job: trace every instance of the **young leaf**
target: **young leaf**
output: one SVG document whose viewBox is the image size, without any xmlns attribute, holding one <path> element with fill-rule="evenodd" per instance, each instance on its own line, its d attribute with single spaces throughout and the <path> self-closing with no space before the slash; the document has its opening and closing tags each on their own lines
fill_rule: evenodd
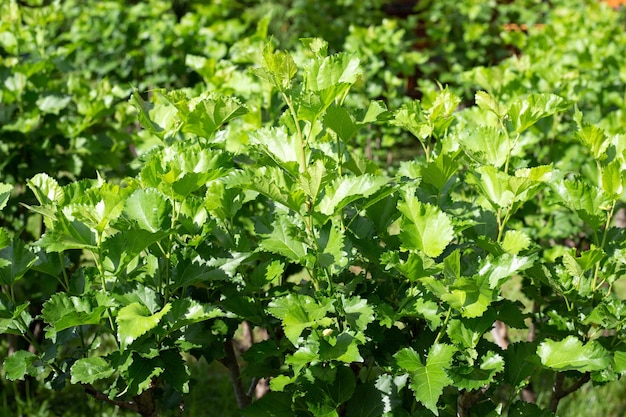
<svg viewBox="0 0 626 417">
<path fill-rule="evenodd" d="M 561 97 L 554 94 L 537 93 L 531 94 L 525 98 L 519 99 L 512 103 L 509 109 L 508 114 L 511 120 L 514 129 L 517 133 L 521 133 L 533 125 L 541 119 L 559 112 L 565 111 L 569 107 L 569 103 Z"/>
<path fill-rule="evenodd" d="M 402 214 L 400 238 L 402 246 L 405 250 L 417 250 L 421 251 L 428 256 L 434 258 L 440 255 L 447 246 L 454 239 L 454 231 L 450 220 L 447 215 L 434 206 L 421 203 L 416 197 L 406 194 L 403 201 L 398 202 L 398 208 Z"/>
<path fill-rule="evenodd" d="M 3 370 L 7 379 L 12 381 L 21 380 L 27 375 L 36 376 L 36 370 L 33 365 L 40 359 L 33 353 L 28 351 L 19 350 L 6 358 L 3 363 Z"/>
<path fill-rule="evenodd" d="M 155 189 L 138 189 L 127 200 L 124 212 L 129 219 L 136 221 L 139 227 L 152 233 L 156 233 L 162 230 L 168 230 L 171 226 L 171 222 L 170 218 L 172 207 L 169 200 Z"/>
<path fill-rule="evenodd" d="M 204 138 L 211 138 L 220 127 L 227 122 L 248 112 L 247 108 L 234 97 L 223 97 L 212 93 L 203 95 L 196 99 L 191 100 L 189 104 L 192 109 L 186 117 L 182 129 L 183 132 L 192 133 Z"/>
<path fill-rule="evenodd" d="M 505 233 L 502 245 L 503 249 L 507 252 L 513 255 L 517 255 L 521 251 L 526 250 L 530 246 L 531 240 L 528 235 L 521 231 L 513 230 L 509 230 Z"/>
<path fill-rule="evenodd" d="M 298 345 L 298 339 L 304 330 L 314 326 L 318 320 L 324 318 L 331 308 L 330 302 L 320 304 L 309 296 L 293 294 L 273 300 L 268 307 L 268 312 L 274 316 L 282 320 L 282 324 L 285 334 L 295 347 Z"/>
<path fill-rule="evenodd" d="M 105 359 L 101 357 L 90 357 L 88 358 L 82 358 L 77 360 L 71 367 L 71 383 L 91 384 L 98 380 L 110 377 L 115 371 Z"/>
<path fill-rule="evenodd" d="M 510 152 L 511 151 L 509 141 L 506 136 L 501 130 L 494 127 L 481 125 L 465 134 L 459 135 L 460 144 L 466 154 L 471 158 L 479 163 L 484 165 L 488 164 L 498 168 L 502 167 L 505 163 Z"/>
<path fill-rule="evenodd" d="M 433 413 L 438 416 L 437 402 L 442 394 L 444 388 L 453 382 L 445 371 L 450 367 L 452 363 L 453 356 L 456 352 L 455 347 L 445 344 L 435 344 L 429 350 L 425 364 L 423 364 L 418 354 L 411 348 L 405 348 L 394 355 L 397 365 L 408 373 L 411 381 L 410 386 L 414 393 L 416 399 L 420 402 Z"/>
<path fill-rule="evenodd" d="M 13 190 L 13 186 L 4 183 L 0 183 L 0 210 L 1 210 L 5 207 L 10 196 L 11 191 Z"/>
<path fill-rule="evenodd" d="M 581 372 L 588 372 L 601 370 L 610 366 L 611 360 L 611 354 L 602 347 L 603 346 L 594 340 L 584 344 L 576 337 L 571 335 L 560 341 L 555 341 L 548 339 L 541 343 L 537 350 L 537 354 L 540 358 L 543 365 L 549 368 L 559 371 L 573 370 Z"/>
<path fill-rule="evenodd" d="M 158 312 L 151 315 L 147 307 L 137 302 L 134 302 L 120 309 L 116 318 L 116 322 L 118 327 L 117 332 L 118 340 L 123 347 L 128 345 L 141 336 L 156 327 L 164 316 L 171 308 L 171 304 L 167 304 Z"/>
<path fill-rule="evenodd" d="M 290 222 L 288 218 L 284 216 L 280 216 L 272 223 L 273 228 L 271 233 L 265 236 L 263 240 L 259 243 L 259 248 L 266 251 L 282 255 L 294 262 L 302 263 L 308 251 L 308 247 L 298 235 L 298 228 Z"/>
<path fill-rule="evenodd" d="M 319 211 L 324 214 L 329 216 L 336 213 L 352 202 L 362 198 L 366 198 L 373 194 L 389 182 L 388 178 L 381 176 L 376 176 L 369 174 L 365 174 L 357 177 L 339 177 L 325 188 L 325 194 L 318 206 Z"/>
</svg>

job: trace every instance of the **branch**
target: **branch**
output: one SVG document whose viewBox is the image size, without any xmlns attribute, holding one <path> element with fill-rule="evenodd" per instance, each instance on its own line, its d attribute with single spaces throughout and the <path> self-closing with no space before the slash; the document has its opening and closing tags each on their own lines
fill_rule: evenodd
<svg viewBox="0 0 626 417">
<path fill-rule="evenodd" d="M 103 392 L 99 391 L 90 384 L 81 384 L 86 393 L 91 396 L 96 400 L 103 401 L 116 406 L 120 408 L 135 412 L 144 417 L 150 417 L 155 415 L 155 405 L 152 396 L 151 389 L 146 390 L 139 395 L 135 397 L 133 401 L 114 400 L 110 398 L 105 394 Z"/>
<path fill-rule="evenodd" d="M 579 379 L 570 386 L 568 388 L 564 388 L 565 374 L 561 372 L 557 372 L 555 380 L 553 386 L 553 392 L 550 401 L 549 409 L 555 414 L 560 400 L 566 396 L 574 392 L 583 386 L 587 382 L 590 380 L 590 373 L 588 372 L 584 374 L 582 378 Z"/>
<path fill-rule="evenodd" d="M 232 386 L 235 393 L 238 405 L 241 410 L 251 404 L 250 396 L 248 396 L 243 384 L 236 354 L 235 353 L 232 340 L 227 340 L 224 344 L 225 357 L 219 360 L 229 371 Z"/>
</svg>

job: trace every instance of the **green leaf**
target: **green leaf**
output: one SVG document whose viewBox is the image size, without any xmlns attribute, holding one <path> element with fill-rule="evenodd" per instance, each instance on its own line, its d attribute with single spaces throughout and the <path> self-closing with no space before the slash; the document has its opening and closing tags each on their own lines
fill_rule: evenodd
<svg viewBox="0 0 626 417">
<path fill-rule="evenodd" d="M 158 358 L 149 359 L 143 358 L 135 354 L 126 373 L 126 378 L 128 386 L 127 394 L 133 396 L 138 395 L 151 387 L 154 379 L 162 374 L 164 370 L 163 362 Z"/>
<path fill-rule="evenodd" d="M 502 167 L 505 163 L 511 150 L 508 138 L 501 130 L 494 127 L 481 125 L 475 129 L 469 131 L 459 137 L 460 145 L 468 156 L 477 162 L 484 165 L 492 165 L 498 168 Z"/>
<path fill-rule="evenodd" d="M 248 112 L 247 108 L 236 98 L 231 96 L 221 96 L 215 93 L 208 93 L 189 101 L 190 111 L 184 118 L 182 132 L 192 133 L 204 138 L 211 138 L 220 127 L 227 122 Z"/>
<path fill-rule="evenodd" d="M 325 188 L 325 195 L 317 207 L 320 212 L 329 216 L 338 212 L 350 203 L 362 198 L 366 198 L 373 194 L 389 182 L 388 178 L 383 176 L 377 176 L 369 174 L 365 174 L 357 177 L 347 176 L 340 177 L 335 180 Z"/>
<path fill-rule="evenodd" d="M 402 214 L 400 238 L 404 250 L 418 250 L 430 257 L 434 258 L 440 255 L 447 246 L 454 239 L 454 231 L 449 217 L 437 207 L 429 204 L 423 204 L 415 197 L 405 193 L 403 201 L 398 202 L 398 208 Z"/>
<path fill-rule="evenodd" d="M 172 207 L 170 201 L 155 189 L 139 189 L 134 192 L 126 201 L 124 213 L 130 220 L 136 221 L 139 227 L 152 233 L 156 233 L 171 228 L 171 215 Z"/>
<path fill-rule="evenodd" d="M 554 94 L 538 93 L 531 94 L 525 98 L 519 99 L 512 103 L 508 110 L 508 114 L 514 129 L 517 133 L 521 133 L 533 125 L 541 119 L 554 114 L 558 112 L 562 112 L 568 109 L 570 105 L 566 100 L 561 97 Z"/>
<path fill-rule="evenodd" d="M 282 255 L 295 262 L 302 263 L 307 254 L 308 246 L 303 241 L 304 239 L 300 235 L 299 230 L 286 216 L 279 216 L 272 225 L 273 228 L 271 233 L 264 236 L 263 240 L 259 243 L 259 248 L 266 251 Z"/>
<path fill-rule="evenodd" d="M 130 344 L 135 340 L 149 331 L 155 328 L 171 308 L 171 304 L 167 304 L 158 312 L 151 315 L 147 307 L 137 302 L 133 302 L 119 310 L 116 318 L 116 322 L 118 327 L 117 332 L 117 337 L 120 344 L 124 347 Z"/>
<path fill-rule="evenodd" d="M 290 135 L 284 126 L 278 127 L 265 127 L 251 132 L 249 136 L 251 144 L 256 145 L 274 161 L 276 162 L 277 166 L 286 167 L 288 163 L 300 163 L 299 152 L 299 143 L 294 135 Z"/>
<path fill-rule="evenodd" d="M 511 188 L 510 183 L 510 176 L 504 172 L 499 170 L 495 167 L 490 165 L 485 165 L 477 168 L 474 172 L 469 174 L 467 178 L 468 182 L 472 184 L 476 184 L 481 195 L 485 197 L 491 204 L 494 210 L 507 207 L 511 205 L 515 198 L 515 194 Z"/>
<path fill-rule="evenodd" d="M 98 380 L 105 379 L 111 376 L 115 371 L 105 359 L 101 357 L 91 357 L 89 358 L 82 358 L 77 360 L 71 367 L 71 383 L 74 384 L 78 383 L 87 384 L 91 384 Z"/>
<path fill-rule="evenodd" d="M 275 392 L 271 391 L 258 400 L 253 402 L 250 406 L 241 410 L 242 417 L 294 417 L 294 411 L 292 408 L 292 393 Z"/>
<path fill-rule="evenodd" d="M 21 380 L 27 375 L 36 376 L 37 371 L 34 365 L 39 359 L 34 353 L 27 351 L 19 350 L 6 358 L 3 363 L 3 371 L 7 379 L 12 381 Z"/>
<path fill-rule="evenodd" d="M 327 110 L 324 119 L 324 124 L 335 132 L 343 142 L 348 142 L 358 131 L 358 126 L 356 125 L 352 116 L 344 107 L 332 105 Z"/>
<path fill-rule="evenodd" d="M 298 339 L 305 329 L 316 326 L 318 321 L 322 320 L 331 309 L 331 304 L 327 302 L 321 305 L 310 296 L 294 294 L 289 295 L 272 300 L 268 307 L 268 312 L 274 316 L 282 320 L 282 325 L 286 336 L 291 341 L 293 345 L 298 345 Z"/>
<path fill-rule="evenodd" d="M 585 222 L 594 229 L 598 230 L 604 225 L 606 218 L 606 209 L 611 202 L 602 190 L 595 186 L 586 182 L 570 180 L 564 180 L 554 186 L 555 190 L 563 201 L 564 205 L 573 211 Z"/>
<path fill-rule="evenodd" d="M 352 396 L 356 386 L 355 376 L 349 367 L 340 367 L 336 369 L 334 377 L 329 381 L 317 378 L 314 382 L 305 385 L 305 392 L 304 399 L 309 410 L 315 417 L 325 417 L 338 416 L 337 410 L 341 404 L 349 400 Z"/>
<path fill-rule="evenodd" d="M 555 341 L 548 339 L 541 343 L 537 349 L 537 353 L 540 358 L 543 365 L 549 368 L 559 371 L 573 370 L 581 372 L 585 372 L 598 371 L 609 367 L 611 363 L 611 355 L 597 341 L 591 341 L 585 344 L 574 336 L 569 336 L 561 341 Z"/>
<path fill-rule="evenodd" d="M 464 318 L 472 318 L 481 316 L 487 309 L 494 300 L 494 291 L 490 286 L 488 277 L 480 276 L 476 276 L 471 278 L 462 278 L 454 283 L 454 285 L 450 287 L 450 291 L 441 295 L 440 298 L 448 303 L 452 307 L 459 310 Z"/>
<path fill-rule="evenodd" d="M 51 178 L 48 174 L 43 173 L 39 173 L 29 180 L 27 180 L 28 186 L 35 195 L 40 205 L 44 206 L 56 202 L 60 202 L 63 197 L 63 191 L 55 179 Z"/>
<path fill-rule="evenodd" d="M 494 114 L 499 118 L 501 118 L 506 114 L 507 108 L 502 104 L 497 102 L 494 96 L 484 91 L 478 91 L 475 95 L 475 102 L 477 106 L 483 110 L 492 112 Z"/>
<path fill-rule="evenodd" d="M 623 188 L 625 174 L 622 170 L 620 161 L 616 159 L 602 168 L 601 175 L 601 188 L 607 195 L 614 199 L 618 198 L 623 192 Z"/>
<path fill-rule="evenodd" d="M 435 344 L 429 350 L 425 364 L 423 364 L 418 354 L 411 348 L 405 348 L 400 351 L 394 356 L 399 367 L 408 372 L 411 381 L 410 386 L 414 393 L 416 399 L 420 402 L 433 413 L 438 416 L 439 412 L 437 407 L 437 403 L 445 387 L 453 383 L 452 379 L 447 375 L 446 369 L 451 367 L 453 356 L 456 352 L 455 347 L 445 344 Z"/>
<path fill-rule="evenodd" d="M 528 235 L 521 231 L 513 230 L 508 230 L 505 234 L 502 242 L 502 246 L 505 251 L 513 255 L 517 255 L 521 251 L 526 250 L 530 246 L 531 240 Z"/>
<path fill-rule="evenodd" d="M 502 284 L 503 280 L 510 277 L 519 272 L 527 269 L 533 266 L 534 261 L 537 257 L 533 256 L 527 257 L 522 257 L 515 255 L 511 255 L 507 253 L 494 258 L 489 256 L 482 262 L 478 274 L 482 277 L 486 277 L 491 288 L 495 288 Z"/>
<path fill-rule="evenodd" d="M 606 152 L 610 142 L 606 135 L 605 131 L 599 127 L 585 123 L 580 123 L 578 133 L 577 131 L 576 137 L 589 151 L 595 160 L 600 161 L 606 159 Z"/>
<path fill-rule="evenodd" d="M 347 404 L 347 408 L 346 417 L 379 417 L 384 415 L 387 406 L 385 402 L 385 398 L 382 392 L 376 388 L 374 384 L 370 382 L 371 383 L 361 384 L 357 385 L 352 397 Z"/>
<path fill-rule="evenodd" d="M 54 294 L 44 303 L 42 311 L 42 318 L 49 326 L 46 330 L 46 337 L 54 338 L 56 333 L 68 328 L 85 325 L 98 325 L 107 309 L 107 305 L 99 305 L 93 300 L 87 297 L 68 296 L 68 294 L 59 292 Z"/>
<path fill-rule="evenodd" d="M 71 97 L 67 96 L 53 95 L 47 95 L 45 96 L 41 96 L 37 99 L 36 104 L 40 110 L 44 113 L 49 113 L 54 114 L 58 116 L 60 111 L 67 107 L 71 100 Z"/>
<path fill-rule="evenodd" d="M 11 262 L 3 267 L 0 263 L 0 283 L 6 285 L 12 285 L 18 280 L 34 265 L 37 260 L 37 256 L 29 250 L 27 246 L 22 241 L 17 238 L 13 238 L 10 245 L 0 250 L 0 260 L 5 260 Z"/>
<path fill-rule="evenodd" d="M 488 385 L 493 382 L 495 375 L 503 371 L 505 364 L 503 357 L 491 351 L 483 356 L 479 366 L 461 366 L 454 369 L 451 373 L 454 380 L 454 385 L 458 388 L 468 390 L 475 390 Z"/>
<path fill-rule="evenodd" d="M 268 82 L 280 91 L 283 92 L 291 88 L 292 84 L 292 80 L 297 73 L 298 69 L 291 55 L 287 52 L 280 51 L 274 52 L 269 42 L 263 50 L 263 62 L 262 67 L 254 70 L 255 74 Z"/>
<path fill-rule="evenodd" d="M 11 193 L 13 189 L 13 186 L 4 183 L 0 183 L 0 210 L 2 210 L 6 205 Z"/>
</svg>

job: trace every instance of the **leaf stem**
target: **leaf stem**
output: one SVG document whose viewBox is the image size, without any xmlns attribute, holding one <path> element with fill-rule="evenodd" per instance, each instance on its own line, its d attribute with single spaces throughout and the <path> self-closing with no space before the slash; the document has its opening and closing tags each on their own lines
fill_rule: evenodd
<svg viewBox="0 0 626 417">
<path fill-rule="evenodd" d="M 282 96 L 289 109 L 291 115 L 294 121 L 296 129 L 299 142 L 300 169 L 300 172 L 303 173 L 307 171 L 306 158 L 306 143 L 301 129 L 299 123 L 298 117 L 292 100 L 286 95 L 284 91 L 280 91 Z"/>
<path fill-rule="evenodd" d="M 451 316 L 451 312 L 452 308 L 450 306 L 447 312 L 445 320 L 439 332 L 436 337 L 435 342 L 434 340 L 433 344 L 437 344 L 441 338 L 446 329 Z"/>
</svg>

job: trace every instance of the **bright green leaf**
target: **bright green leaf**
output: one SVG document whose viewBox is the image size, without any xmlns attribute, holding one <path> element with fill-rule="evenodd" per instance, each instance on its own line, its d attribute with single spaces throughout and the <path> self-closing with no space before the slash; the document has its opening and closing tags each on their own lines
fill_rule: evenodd
<svg viewBox="0 0 626 417">
<path fill-rule="evenodd" d="M 540 358 L 543 365 L 547 367 L 558 371 L 575 370 L 581 372 L 588 372 L 601 370 L 610 366 L 611 360 L 611 355 L 597 341 L 590 341 L 585 344 L 574 336 L 569 336 L 560 341 L 555 341 L 548 339 L 541 343 L 537 349 L 537 353 Z"/>
<path fill-rule="evenodd" d="M 163 317 L 171 308 L 171 304 L 167 304 L 158 312 L 151 315 L 147 307 L 137 302 L 134 302 L 120 309 L 116 318 L 116 322 L 118 327 L 117 332 L 118 340 L 122 346 L 127 346 L 135 340 L 157 326 Z"/>
<path fill-rule="evenodd" d="M 115 371 L 105 359 L 101 357 L 91 357 L 87 358 L 82 358 L 77 360 L 71 367 L 71 383 L 91 384 L 98 380 L 105 379 L 111 376 Z"/>
<path fill-rule="evenodd" d="M 454 230 L 450 220 L 447 215 L 438 208 L 429 204 L 423 204 L 416 197 L 406 194 L 403 201 L 398 202 L 398 208 L 402 214 L 400 238 L 404 249 L 421 251 L 430 257 L 434 258 L 440 255 L 447 246 L 454 239 Z"/>
</svg>

